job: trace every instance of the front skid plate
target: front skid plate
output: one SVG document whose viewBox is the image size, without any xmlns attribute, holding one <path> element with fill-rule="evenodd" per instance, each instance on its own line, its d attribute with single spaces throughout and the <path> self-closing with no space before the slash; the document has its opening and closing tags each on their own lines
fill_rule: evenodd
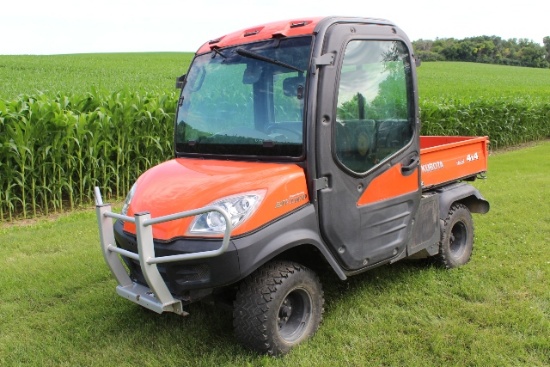
<svg viewBox="0 0 550 367">
<path fill-rule="evenodd" d="M 117 286 L 116 290 L 119 295 L 131 301 L 157 313 L 172 312 L 186 317 L 189 314 L 183 310 L 181 301 L 176 300 L 172 303 L 166 304 L 162 304 L 155 296 L 153 292 L 149 288 L 133 282 L 131 285 L 125 286 Z"/>
</svg>

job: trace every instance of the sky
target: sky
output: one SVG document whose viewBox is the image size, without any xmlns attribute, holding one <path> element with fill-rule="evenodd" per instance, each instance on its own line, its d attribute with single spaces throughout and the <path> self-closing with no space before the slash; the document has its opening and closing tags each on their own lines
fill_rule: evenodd
<svg viewBox="0 0 550 367">
<path fill-rule="evenodd" d="M 231 32 L 273 21 L 318 16 L 355 16 L 381 18 L 391 20 L 406 32 L 411 40 L 446 38 L 462 38 L 485 35 L 498 36 L 504 39 L 525 38 L 542 45 L 543 38 L 550 35 L 550 0 L 503 1 L 499 0 L 462 0 L 458 1 L 432 0 L 386 0 L 382 1 L 316 0 L 278 0 L 274 1 L 228 0 L 204 0 L 200 1 L 170 0 L 22 0 L 4 0 L 0 12 L 0 55 L 34 55 L 117 52 L 195 52 L 203 43 Z"/>
</svg>

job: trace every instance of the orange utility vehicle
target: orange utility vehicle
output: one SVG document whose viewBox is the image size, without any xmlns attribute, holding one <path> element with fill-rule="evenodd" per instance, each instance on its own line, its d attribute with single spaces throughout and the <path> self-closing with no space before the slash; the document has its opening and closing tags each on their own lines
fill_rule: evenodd
<svg viewBox="0 0 550 367">
<path fill-rule="evenodd" d="M 475 188 L 466 182 L 483 175 L 487 169 L 488 137 L 420 136 L 416 62 L 410 41 L 400 28 L 388 20 L 352 17 L 327 17 L 287 20 L 248 28 L 205 43 L 196 53 L 187 73 L 176 81 L 181 90 L 175 121 L 175 158 L 143 172 L 129 192 L 120 215 L 113 213 L 96 188 L 97 211 L 103 255 L 118 283 L 118 294 L 157 313 L 170 312 L 186 316 L 186 305 L 202 299 L 228 299 L 233 306 L 234 328 L 237 339 L 252 349 L 274 355 L 284 354 L 314 333 L 321 322 L 324 301 L 323 290 L 317 274 L 329 270 L 341 279 L 406 258 L 432 257 L 447 269 L 463 265 L 471 258 L 474 234 L 471 212 L 487 213 L 490 205 Z"/>
</svg>

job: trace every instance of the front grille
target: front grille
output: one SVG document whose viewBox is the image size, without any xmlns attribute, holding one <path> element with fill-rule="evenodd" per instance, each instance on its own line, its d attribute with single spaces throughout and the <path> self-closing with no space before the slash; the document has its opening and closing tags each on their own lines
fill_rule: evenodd
<svg viewBox="0 0 550 367">
<path fill-rule="evenodd" d="M 206 263 L 183 265 L 180 263 L 174 263 L 172 264 L 159 264 L 157 265 L 159 272 L 164 280 L 166 282 L 171 293 L 178 294 L 184 289 L 186 285 L 208 282 L 210 279 L 210 267 Z M 137 282 L 145 285 L 147 284 L 143 275 L 139 262 L 132 259 L 125 258 L 125 261 L 130 271 L 130 276 Z"/>
<path fill-rule="evenodd" d="M 173 280 L 178 284 L 183 285 L 188 282 L 207 281 L 210 277 L 210 270 L 208 264 L 195 264 L 197 265 L 176 266 L 173 272 L 174 274 Z"/>
</svg>

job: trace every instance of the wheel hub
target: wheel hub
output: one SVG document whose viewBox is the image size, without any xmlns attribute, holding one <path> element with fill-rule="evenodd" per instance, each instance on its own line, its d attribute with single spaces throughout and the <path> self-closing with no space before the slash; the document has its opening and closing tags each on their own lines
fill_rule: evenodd
<svg viewBox="0 0 550 367">
<path fill-rule="evenodd" d="M 282 328 L 288 321 L 292 314 L 292 302 L 287 298 L 286 298 L 283 303 L 279 311 L 279 315 L 278 319 L 279 327 Z"/>
<path fill-rule="evenodd" d="M 304 332 L 305 326 L 308 322 L 310 317 L 312 304 L 311 299 L 307 293 L 301 289 L 296 289 L 287 294 L 287 295 L 279 307 L 277 321 L 281 337 L 290 342 L 299 339 Z"/>
<path fill-rule="evenodd" d="M 453 254 L 458 254 L 464 251 L 464 247 L 466 242 L 466 230 L 465 225 L 461 222 L 454 224 L 449 238 L 450 244 L 450 249 Z"/>
</svg>

